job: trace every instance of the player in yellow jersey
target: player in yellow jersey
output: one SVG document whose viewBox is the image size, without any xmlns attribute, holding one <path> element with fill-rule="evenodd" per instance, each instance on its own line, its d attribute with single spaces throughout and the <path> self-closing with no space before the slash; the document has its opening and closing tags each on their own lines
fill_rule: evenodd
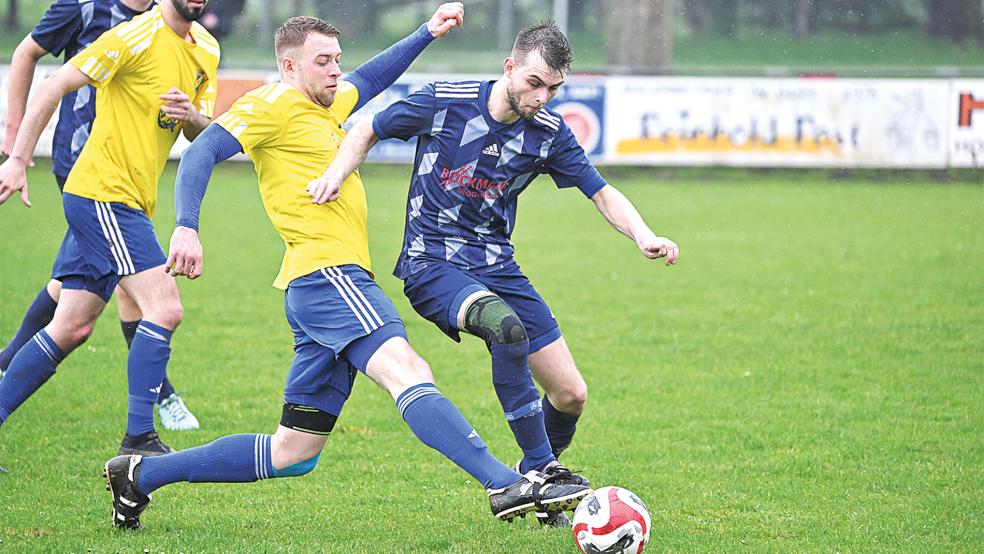
<svg viewBox="0 0 984 554">
<path fill-rule="evenodd" d="M 218 43 L 195 20 L 201 15 L 208 0 L 164 0 L 160 5 L 108 31 L 62 66 L 39 90 L 24 117 L 10 158 L 0 168 L 0 204 L 19 190 L 23 204 L 30 206 L 25 168 L 40 135 L 62 96 L 89 84 L 97 88 L 96 116 L 90 136 L 67 179 L 62 199 L 71 241 L 81 260 L 64 278 L 60 301 L 51 322 L 16 353 L 0 386 L 0 424 L 51 376 L 64 357 L 88 338 L 95 322 L 118 284 L 136 303 L 142 314 L 128 357 L 128 422 L 120 452 L 155 455 L 173 451 L 156 436 L 152 414 L 169 356 L 171 335 L 183 317 L 176 281 L 162 269 L 166 260 L 150 221 L 157 203 L 157 184 L 178 132 L 193 140 L 210 121 L 216 93 L 216 70 L 219 59 Z"/>
<path fill-rule="evenodd" d="M 195 277 L 202 272 L 202 250 L 197 235 L 199 209 L 213 165 L 241 151 L 249 155 L 257 170 L 262 199 L 271 221 L 284 240 L 287 249 L 275 286 L 285 290 L 285 312 L 294 334 L 294 360 L 288 372 L 281 421 L 275 434 L 242 434 L 223 437 L 207 445 L 160 457 L 118 456 L 105 464 L 117 526 L 136 527 L 153 491 L 172 482 L 251 482 L 260 479 L 304 475 L 314 468 L 360 370 L 391 394 L 403 418 L 420 440 L 444 454 L 485 486 L 495 516 L 507 520 L 542 506 L 571 507 L 590 492 L 586 487 L 556 483 L 535 472 L 522 476 L 492 456 L 479 435 L 435 385 L 430 368 L 408 345 L 404 326 L 395 309 L 372 278 L 368 252 L 365 193 L 358 173 L 348 177 L 335 204 L 313 204 L 305 188 L 331 161 L 344 135 L 341 125 L 348 116 L 393 82 L 434 37 L 444 34 L 463 20 L 462 4 L 442 4 L 428 24 L 341 79 L 338 30 L 317 18 L 290 18 L 277 32 L 276 53 L 283 82 L 262 87 L 245 95 L 199 137 L 183 155 L 176 183 L 177 228 L 172 236 L 168 265 L 173 274 Z"/>
</svg>

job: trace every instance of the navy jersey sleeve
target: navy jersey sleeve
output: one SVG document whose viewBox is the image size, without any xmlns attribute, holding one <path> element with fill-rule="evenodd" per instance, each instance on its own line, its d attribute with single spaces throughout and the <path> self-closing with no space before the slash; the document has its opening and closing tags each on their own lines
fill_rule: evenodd
<svg viewBox="0 0 984 554">
<path fill-rule="evenodd" d="M 82 26 L 82 17 L 81 10 L 78 0 L 57 0 L 49 8 L 45 14 L 31 32 L 31 37 L 45 50 L 55 56 L 59 56 L 77 36 Z"/>
<path fill-rule="evenodd" d="M 587 158 L 583 148 L 578 144 L 574 135 L 566 125 L 562 125 L 544 163 L 541 172 L 550 174 L 558 188 L 578 187 L 586 197 L 590 198 L 607 184 L 605 180 Z"/>
<path fill-rule="evenodd" d="M 396 138 L 406 141 L 416 136 L 430 133 L 434 126 L 435 106 L 435 90 L 433 84 L 429 84 L 422 89 L 411 94 L 405 99 L 396 102 L 376 114 L 373 119 L 373 129 L 377 137 L 381 140 Z"/>
<path fill-rule="evenodd" d="M 391 85 L 407 70 L 410 65 L 434 39 L 427 29 L 427 25 L 423 24 L 413 33 L 372 58 L 357 68 L 349 75 L 344 78 L 355 85 L 359 92 L 359 97 L 357 103 L 352 111 L 355 112 Z"/>
</svg>

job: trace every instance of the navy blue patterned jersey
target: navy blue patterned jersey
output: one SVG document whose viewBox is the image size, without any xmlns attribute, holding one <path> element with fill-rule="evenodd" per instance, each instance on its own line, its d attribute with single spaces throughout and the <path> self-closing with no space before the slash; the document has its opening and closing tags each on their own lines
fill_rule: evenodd
<svg viewBox="0 0 984 554">
<path fill-rule="evenodd" d="M 532 119 L 503 124 L 493 119 L 488 110 L 488 97 L 494 81 L 433 82 L 375 115 L 372 127 L 379 138 L 418 139 L 408 198 L 404 245 L 394 273 L 401 280 L 427 266 L 428 260 L 444 260 L 464 269 L 481 273 L 500 267 L 512 260 L 513 248 L 510 238 L 515 226 L 519 194 L 540 174 L 549 174 L 559 188 L 577 187 L 589 199 L 607 183 L 591 164 L 570 130 L 556 112 L 544 107 Z"/>
<path fill-rule="evenodd" d="M 131 19 L 138 14 L 117 0 L 56 0 L 31 32 L 32 38 L 46 51 L 57 57 L 63 54 L 66 62 L 104 32 L 120 23 Z M 89 85 L 65 95 L 62 99 L 52 145 L 53 173 L 60 177 L 67 177 L 89 135 L 95 115 L 95 89 Z"/>
</svg>

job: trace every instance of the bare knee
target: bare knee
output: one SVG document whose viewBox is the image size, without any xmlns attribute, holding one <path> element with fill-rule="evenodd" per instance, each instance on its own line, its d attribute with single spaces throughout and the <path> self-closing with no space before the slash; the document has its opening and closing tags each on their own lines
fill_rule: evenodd
<svg viewBox="0 0 984 554">
<path fill-rule="evenodd" d="M 432 371 L 428 363 L 414 351 L 410 350 L 411 354 L 406 361 L 408 377 L 416 384 L 424 382 L 433 383 L 434 379 Z"/>
<path fill-rule="evenodd" d="M 281 426 L 271 439 L 271 463 L 278 471 L 299 464 L 305 465 L 303 473 L 295 473 L 292 477 L 311 471 L 317 463 L 316 459 L 323 449 L 327 437 L 305 433 L 283 427 Z"/>
<path fill-rule="evenodd" d="M 46 332 L 58 346 L 62 350 L 67 353 L 73 350 L 88 340 L 94 329 L 94 323 L 78 324 L 59 322 L 54 322 L 46 328 Z"/>
<path fill-rule="evenodd" d="M 179 299 L 175 299 L 163 303 L 153 310 L 149 310 L 144 314 L 144 318 L 154 323 L 170 330 L 174 330 L 179 326 L 183 319 L 183 307 Z"/>
<path fill-rule="evenodd" d="M 567 413 L 578 414 L 582 413 L 585 404 L 587 400 L 587 387 L 583 379 L 578 379 L 562 384 L 564 385 L 548 392 L 548 396 L 552 405 L 558 410 Z"/>
<path fill-rule="evenodd" d="M 386 390 L 395 398 L 409 387 L 422 383 L 433 383 L 433 375 L 430 367 L 425 360 L 416 353 L 405 340 L 399 337 L 394 337 L 382 345 L 368 361 L 366 373 L 373 381 Z"/>
</svg>

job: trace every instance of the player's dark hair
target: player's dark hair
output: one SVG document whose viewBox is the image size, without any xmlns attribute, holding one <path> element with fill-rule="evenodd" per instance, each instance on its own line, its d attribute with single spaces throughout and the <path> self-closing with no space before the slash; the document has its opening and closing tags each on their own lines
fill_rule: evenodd
<svg viewBox="0 0 984 554">
<path fill-rule="evenodd" d="M 290 17 L 275 33 L 275 51 L 277 59 L 281 60 L 284 56 L 286 51 L 302 46 L 309 34 L 314 33 L 325 35 L 331 37 L 338 37 L 340 33 L 335 27 L 321 19 L 307 16 Z"/>
<path fill-rule="evenodd" d="M 544 21 L 539 23 L 529 25 L 520 30 L 516 38 L 511 55 L 521 65 L 531 52 L 537 51 L 550 68 L 558 71 L 569 72 L 573 56 L 571 47 L 567 38 L 553 21 Z"/>
</svg>

